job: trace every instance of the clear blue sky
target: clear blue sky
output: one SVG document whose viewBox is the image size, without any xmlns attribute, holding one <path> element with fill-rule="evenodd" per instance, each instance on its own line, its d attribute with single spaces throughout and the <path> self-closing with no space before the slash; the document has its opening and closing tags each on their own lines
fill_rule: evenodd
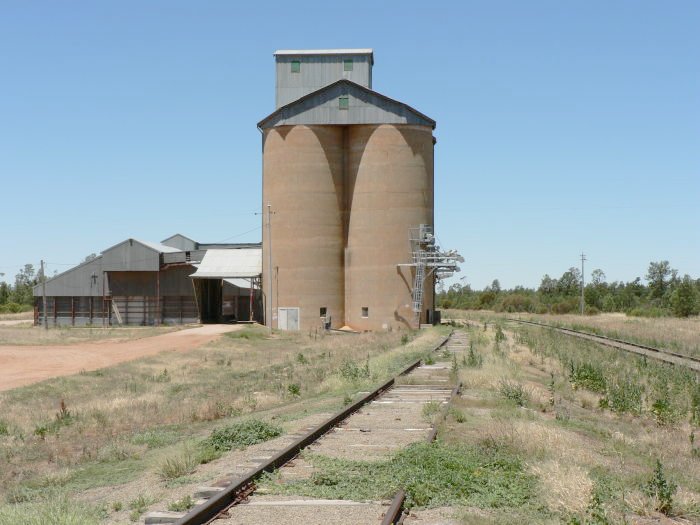
<svg viewBox="0 0 700 525">
<path fill-rule="evenodd" d="M 0 190 L 2 198 L 0 269 L 10 281 L 23 263 L 48 260 L 50 274 L 129 237 L 158 241 L 178 231 L 199 241 L 260 241 L 260 218 L 261 139 L 255 124 L 274 109 L 273 50 L 281 48 L 371 47 L 375 50 L 374 89 L 407 103 L 436 120 L 436 229 L 443 246 L 460 250 L 467 260 L 460 275 L 478 289 L 499 277 L 503 286 L 538 285 L 543 273 L 558 276 L 577 262 L 582 249 L 589 257 L 587 270 L 602 268 L 610 280 L 643 278 L 649 261 L 667 259 L 681 272 L 700 277 L 700 2 L 589 1 L 351 2 L 111 1 L 40 2 L 4 0 L 0 5 Z"/>
</svg>

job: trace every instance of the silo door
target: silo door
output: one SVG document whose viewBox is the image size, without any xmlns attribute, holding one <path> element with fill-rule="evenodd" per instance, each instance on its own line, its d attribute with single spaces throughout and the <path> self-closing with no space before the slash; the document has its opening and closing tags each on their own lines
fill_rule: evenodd
<svg viewBox="0 0 700 525">
<path fill-rule="evenodd" d="M 278 310 L 278 329 L 283 330 L 295 331 L 299 330 L 299 308 L 284 308 L 280 307 Z"/>
</svg>

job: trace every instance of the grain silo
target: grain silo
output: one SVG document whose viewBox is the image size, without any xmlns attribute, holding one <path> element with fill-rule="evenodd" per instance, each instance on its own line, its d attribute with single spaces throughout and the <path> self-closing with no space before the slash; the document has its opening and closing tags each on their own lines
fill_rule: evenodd
<svg viewBox="0 0 700 525">
<path fill-rule="evenodd" d="M 433 157 L 435 121 L 407 105 L 371 90 L 373 50 L 363 49 L 276 51 L 276 110 L 257 125 L 263 134 L 263 282 L 269 325 L 286 329 L 314 329 L 329 321 L 333 329 L 346 325 L 358 330 L 414 328 L 433 319 L 434 273 L 418 270 L 409 236 L 411 231 L 431 231 L 433 224 Z"/>
</svg>

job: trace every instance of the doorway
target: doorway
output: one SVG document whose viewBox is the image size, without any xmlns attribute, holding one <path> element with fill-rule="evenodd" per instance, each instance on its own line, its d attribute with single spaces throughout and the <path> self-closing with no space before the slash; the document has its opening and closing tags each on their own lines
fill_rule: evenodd
<svg viewBox="0 0 700 525">
<path fill-rule="evenodd" d="M 219 279 L 197 279 L 199 300 L 200 317 L 202 323 L 220 323 L 222 320 L 222 281 Z"/>
<path fill-rule="evenodd" d="M 299 307 L 280 307 L 278 310 L 278 327 L 280 330 L 297 331 L 299 330 Z"/>
</svg>

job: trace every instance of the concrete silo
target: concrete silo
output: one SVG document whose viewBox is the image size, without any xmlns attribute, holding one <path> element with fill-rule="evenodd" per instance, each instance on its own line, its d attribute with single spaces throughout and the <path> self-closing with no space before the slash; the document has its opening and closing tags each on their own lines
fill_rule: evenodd
<svg viewBox="0 0 700 525">
<path fill-rule="evenodd" d="M 412 291 L 415 268 L 396 265 L 410 260 L 409 228 L 422 224 L 433 225 L 433 142 L 432 129 L 427 126 L 383 124 L 351 126 L 349 130 L 348 151 L 348 192 L 351 205 L 347 230 L 345 304 L 347 324 L 361 330 L 415 325 L 416 316 L 412 308 Z M 433 309 L 432 276 L 425 284 L 424 308 Z"/>
<path fill-rule="evenodd" d="M 341 127 L 300 125 L 276 127 L 264 130 L 263 187 L 263 212 L 269 202 L 272 208 L 271 225 L 273 248 L 272 254 L 273 304 L 276 310 L 282 308 L 282 326 L 289 329 L 317 327 L 322 313 L 342 322 L 344 315 L 344 263 L 343 259 L 344 213 L 343 193 L 344 133 Z M 269 276 L 269 253 L 265 252 L 263 274 Z M 269 247 L 268 228 L 263 228 L 263 244 Z M 269 297 L 269 277 L 263 280 L 265 297 Z"/>
<path fill-rule="evenodd" d="M 257 124 L 263 135 L 263 216 L 269 203 L 272 213 L 268 230 L 267 217 L 263 222 L 263 287 L 272 327 L 309 329 L 321 326 L 324 316 L 330 316 L 333 329 L 346 325 L 358 330 L 413 328 L 432 319 L 434 276 L 427 271 L 418 302 L 416 296 L 415 265 L 411 267 L 412 255 L 409 231 L 422 225 L 433 226 L 433 120 L 407 105 L 371 90 L 372 50 L 327 50 L 323 51 L 279 51 L 275 53 L 277 77 L 277 110 Z"/>
</svg>

